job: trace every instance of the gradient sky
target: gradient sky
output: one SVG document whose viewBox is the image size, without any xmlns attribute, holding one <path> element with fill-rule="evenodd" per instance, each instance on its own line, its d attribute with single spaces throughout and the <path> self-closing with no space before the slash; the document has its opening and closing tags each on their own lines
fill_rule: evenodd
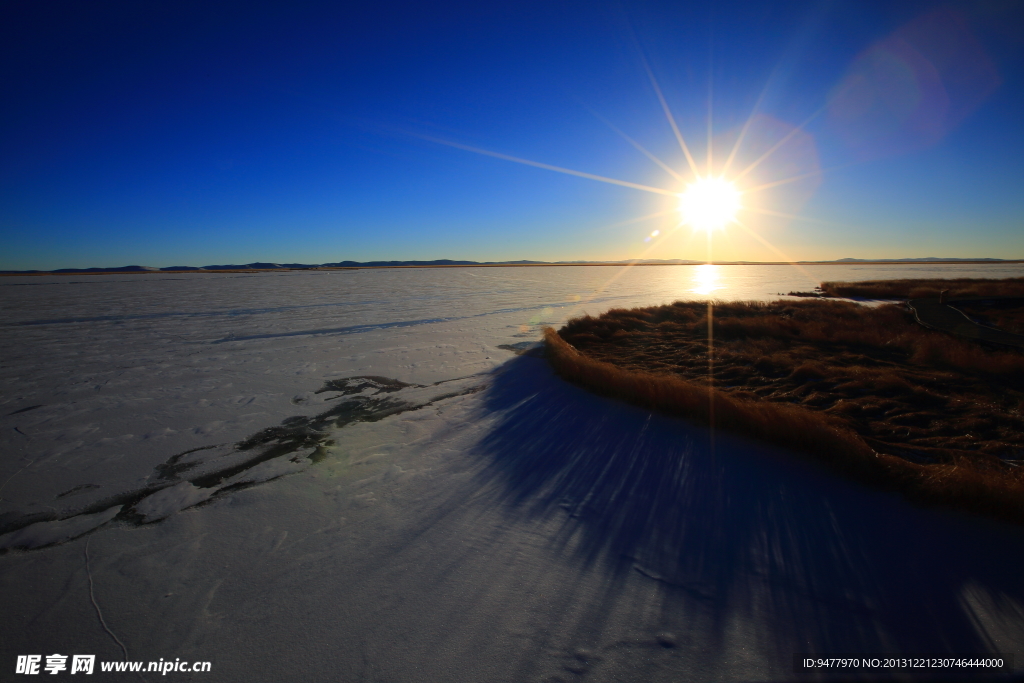
<svg viewBox="0 0 1024 683">
<path fill-rule="evenodd" d="M 694 176 L 658 99 L 659 88 L 700 173 L 707 173 L 709 129 L 713 172 L 735 178 L 766 152 L 777 149 L 736 181 L 743 194 L 740 221 L 712 234 L 713 258 L 724 260 L 949 257 L 1024 258 L 1024 37 L 1024 2 L 977 0 L 957 3 L 844 1 L 684 2 L 340 3 L 133 2 L 8 2 L 0 28 L 3 97 L 0 133 L 0 269 L 112 266 L 401 259 L 546 260 L 707 257 L 707 237 L 680 223 L 677 198 L 546 170 L 465 150 L 466 146 L 679 193 Z M 624 135 L 675 171 L 672 175 L 635 148 Z M 725 161 L 747 122 L 743 140 L 727 171 Z"/>
</svg>

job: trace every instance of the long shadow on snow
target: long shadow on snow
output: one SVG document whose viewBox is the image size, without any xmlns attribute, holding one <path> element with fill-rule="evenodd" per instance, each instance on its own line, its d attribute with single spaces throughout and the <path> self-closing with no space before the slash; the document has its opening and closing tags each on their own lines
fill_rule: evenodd
<svg viewBox="0 0 1024 683">
<path fill-rule="evenodd" d="M 839 479 L 791 455 L 735 437 L 717 433 L 712 455 L 708 430 L 588 393 L 555 377 L 543 360 L 524 356 L 510 361 L 485 395 L 486 409 L 499 413 L 499 421 L 478 446 L 487 463 L 483 476 L 504 503 L 524 514 L 548 518 L 561 510 L 569 511 L 556 542 L 589 569 L 607 572 L 606 611 L 629 573 L 636 571 L 659 582 L 663 623 L 677 622 L 683 613 L 703 615 L 703 626 L 722 639 L 736 615 L 753 615 L 769 629 L 764 641 L 786 659 L 796 652 L 841 653 L 968 653 L 997 651 L 997 646 L 978 628 L 968 595 L 988 595 L 1004 617 L 1024 632 L 1024 584 L 1019 580 L 1024 558 L 1024 530 L 948 512 L 915 508 L 894 494 L 872 491 Z M 592 624 L 600 623 L 602 614 L 594 613 Z"/>
</svg>

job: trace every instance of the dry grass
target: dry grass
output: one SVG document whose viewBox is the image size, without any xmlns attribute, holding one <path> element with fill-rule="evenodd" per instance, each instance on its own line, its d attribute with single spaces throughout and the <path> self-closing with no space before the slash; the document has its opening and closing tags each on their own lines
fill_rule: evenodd
<svg viewBox="0 0 1024 683">
<path fill-rule="evenodd" d="M 615 309 L 601 316 L 573 319 L 560 332 L 546 331 L 549 358 L 560 375 L 591 390 L 655 410 L 708 423 L 713 417 L 714 427 L 809 453 L 848 475 L 879 485 L 896 487 L 917 500 L 939 503 L 1024 523 L 1024 468 L 1014 465 L 1024 454 L 1024 394 L 1020 390 L 1024 376 L 1024 354 L 991 352 L 916 325 L 905 311 L 895 304 L 871 309 L 847 302 L 813 300 L 714 304 L 714 378 L 708 379 L 708 303 L 689 302 L 644 309 Z"/>
<path fill-rule="evenodd" d="M 977 279 L 961 278 L 959 279 L 908 279 L 849 282 L 834 281 L 821 283 L 820 288 L 828 295 L 836 297 L 851 297 L 873 299 L 904 299 L 938 297 L 941 291 L 949 290 L 947 296 L 951 298 L 966 297 L 1024 297 L 1024 278 L 992 279 Z"/>
<path fill-rule="evenodd" d="M 969 302 L 955 302 L 953 306 L 981 324 L 1017 334 L 1024 334 L 1024 299 L 1011 299 L 1002 301 L 996 300 Z"/>
</svg>

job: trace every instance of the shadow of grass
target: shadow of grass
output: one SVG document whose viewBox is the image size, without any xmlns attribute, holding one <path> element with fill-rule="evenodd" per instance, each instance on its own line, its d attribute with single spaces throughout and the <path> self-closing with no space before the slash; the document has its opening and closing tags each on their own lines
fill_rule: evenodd
<svg viewBox="0 0 1024 683">
<path fill-rule="evenodd" d="M 731 435 L 717 435 L 712 453 L 708 429 L 590 394 L 557 378 L 543 360 L 522 356 L 509 362 L 484 397 L 486 409 L 499 419 L 477 447 L 485 466 L 479 479 L 511 513 L 544 520 L 563 519 L 553 543 L 556 551 L 572 556 L 584 570 L 607 572 L 606 611 L 631 581 L 651 582 L 658 596 L 655 620 L 679 632 L 697 629 L 723 642 L 744 618 L 758 631 L 750 640 L 776 650 L 782 662 L 797 652 L 992 652 L 1006 645 L 992 628 L 992 615 L 979 614 L 964 598 L 965 590 L 979 591 L 1004 607 L 1019 644 L 1024 633 L 1024 587 L 1018 577 L 1024 554 L 1024 531 L 1014 526 L 916 508 L 898 497 L 841 480 L 787 454 Z M 600 608 L 592 619 L 601 623 Z"/>
<path fill-rule="evenodd" d="M 1024 470 L 1000 463 L 995 457 L 983 453 L 931 451 L 945 455 L 945 461 L 923 464 L 888 453 L 874 451 L 867 439 L 839 415 L 785 402 L 744 397 L 665 372 L 657 373 L 622 367 L 581 353 L 552 328 L 545 328 L 546 355 L 557 373 L 563 378 L 602 395 L 616 398 L 645 408 L 715 426 L 719 430 L 739 434 L 782 447 L 798 450 L 858 481 L 886 489 L 898 490 L 912 500 L 959 509 L 1024 525 Z M 622 324 L 621 315 L 634 315 L 638 329 L 644 322 L 639 318 L 648 311 L 612 311 L 600 318 L 571 321 L 566 328 L 600 325 L 615 316 L 614 324 Z M 806 363 L 790 372 L 791 378 L 803 373 L 820 376 L 829 370 L 821 364 Z M 881 380 L 902 385 L 910 394 L 912 387 L 895 374 L 888 378 L 883 374 L 875 378 L 875 391 L 882 391 Z M 759 311 L 764 307 L 750 305 L 750 316 Z M 672 310 L 689 305 L 681 303 L 667 308 Z M 732 308 L 743 310 L 744 304 L 731 304 Z"/>
</svg>

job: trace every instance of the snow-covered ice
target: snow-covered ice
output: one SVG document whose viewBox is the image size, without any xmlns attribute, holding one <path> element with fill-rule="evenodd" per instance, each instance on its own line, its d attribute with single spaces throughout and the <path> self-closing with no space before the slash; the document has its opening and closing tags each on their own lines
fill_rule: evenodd
<svg viewBox="0 0 1024 683">
<path fill-rule="evenodd" d="M 82 535 L 105 524 L 116 516 L 124 506 L 117 505 L 97 513 L 89 514 L 80 514 L 59 520 L 35 522 L 19 529 L 0 536 L 0 549 L 18 548 L 33 549 L 67 541 Z"/>
<path fill-rule="evenodd" d="M 895 497 L 846 484 L 771 449 L 719 435 L 714 455 L 702 429 L 587 394 L 554 378 L 542 360 L 522 352 L 539 337 L 539 328 L 581 312 L 707 297 L 709 274 L 693 267 L 424 269 L 258 274 L 25 277 L 0 279 L 3 313 L 0 418 L 0 544 L 10 550 L 0 558 L 3 668 L 18 654 L 72 651 L 121 660 L 121 650 L 101 626 L 90 598 L 89 575 L 105 621 L 136 660 L 187 658 L 214 662 L 209 680 L 743 680 L 791 677 L 794 652 L 1024 652 L 1024 591 L 1017 577 L 1024 555 L 1024 534 L 1017 528 L 912 506 Z M 1019 277 L 1021 266 L 897 266 L 717 267 L 711 297 L 764 299 L 829 280 L 921 275 Z"/>
</svg>

